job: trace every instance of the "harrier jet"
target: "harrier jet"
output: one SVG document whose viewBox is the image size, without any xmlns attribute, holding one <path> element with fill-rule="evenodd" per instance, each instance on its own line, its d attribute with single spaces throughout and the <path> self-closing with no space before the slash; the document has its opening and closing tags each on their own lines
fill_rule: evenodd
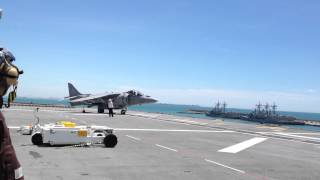
<svg viewBox="0 0 320 180">
<path fill-rule="evenodd" d="M 138 105 L 157 102 L 158 101 L 154 99 L 149 96 L 145 95 L 138 91 L 133 90 L 127 91 L 129 92 L 115 93 L 107 93 L 94 95 L 90 94 L 82 94 L 70 83 L 68 83 L 69 95 L 70 96 L 65 99 L 69 99 L 69 103 L 73 106 L 85 105 L 89 107 L 97 106 L 98 108 L 98 113 L 104 113 L 104 111 L 107 107 L 108 101 L 110 99 L 112 99 L 114 105 L 114 109 L 121 109 L 121 114 L 125 114 L 127 110 L 127 107 L 133 105 Z"/>
</svg>

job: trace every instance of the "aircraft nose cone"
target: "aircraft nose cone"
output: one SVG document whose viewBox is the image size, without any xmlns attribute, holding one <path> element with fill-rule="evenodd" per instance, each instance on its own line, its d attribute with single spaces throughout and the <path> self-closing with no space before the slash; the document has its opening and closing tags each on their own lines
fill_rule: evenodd
<svg viewBox="0 0 320 180">
<path fill-rule="evenodd" d="M 145 97 L 144 100 L 145 103 L 156 103 L 157 101 L 157 100 L 150 97 Z"/>
<path fill-rule="evenodd" d="M 143 104 L 156 103 L 157 101 L 157 100 L 152 98 L 148 96 L 132 96 L 130 97 L 129 98 L 129 104 L 132 105 L 139 105 Z"/>
<path fill-rule="evenodd" d="M 158 102 L 156 99 L 150 98 L 149 99 L 149 103 L 154 103 Z"/>
</svg>

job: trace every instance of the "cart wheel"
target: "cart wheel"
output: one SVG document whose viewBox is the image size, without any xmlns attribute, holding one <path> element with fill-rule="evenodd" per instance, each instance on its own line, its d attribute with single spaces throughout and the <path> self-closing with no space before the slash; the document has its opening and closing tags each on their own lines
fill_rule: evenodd
<svg viewBox="0 0 320 180">
<path fill-rule="evenodd" d="M 118 141 L 116 136 L 113 134 L 108 134 L 104 139 L 104 143 L 105 147 L 110 148 L 114 148 L 117 144 Z"/>
<path fill-rule="evenodd" d="M 43 138 L 41 134 L 39 133 L 37 133 L 33 135 L 31 141 L 32 139 L 32 143 L 35 145 L 42 145 L 43 143 Z"/>
</svg>

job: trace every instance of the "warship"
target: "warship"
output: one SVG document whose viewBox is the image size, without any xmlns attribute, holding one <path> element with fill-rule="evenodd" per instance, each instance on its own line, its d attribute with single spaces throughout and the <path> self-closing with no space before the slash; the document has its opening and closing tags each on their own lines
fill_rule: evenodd
<svg viewBox="0 0 320 180">
<path fill-rule="evenodd" d="M 302 120 L 298 120 L 297 118 L 290 116 L 284 116 L 277 113 L 277 108 L 278 106 L 276 104 L 270 105 L 267 103 L 264 105 L 263 105 L 260 103 L 256 105 L 256 107 L 253 112 L 250 113 L 246 116 L 241 116 L 241 119 L 244 120 L 262 123 L 276 124 L 291 125 L 305 125 L 305 122 Z"/>
<path fill-rule="evenodd" d="M 214 117 L 226 118 L 233 119 L 241 119 L 241 118 L 246 116 L 249 114 L 237 112 L 228 112 L 226 106 L 227 108 L 227 104 L 226 102 L 222 103 L 218 102 L 210 112 L 209 110 L 206 114 L 207 116 Z"/>
<path fill-rule="evenodd" d="M 229 112 L 226 111 L 227 104 L 225 102 L 223 103 L 218 102 L 212 110 L 206 113 L 207 116 L 213 117 L 217 117 L 233 119 L 237 119 L 254 122 L 271 124 L 293 125 L 306 125 L 305 121 L 301 120 L 298 120 L 297 118 L 289 116 L 284 116 L 277 113 L 277 109 L 278 105 L 274 104 L 272 106 L 267 103 L 264 105 L 260 104 L 262 103 L 257 104 L 255 110 L 249 113 Z"/>
</svg>

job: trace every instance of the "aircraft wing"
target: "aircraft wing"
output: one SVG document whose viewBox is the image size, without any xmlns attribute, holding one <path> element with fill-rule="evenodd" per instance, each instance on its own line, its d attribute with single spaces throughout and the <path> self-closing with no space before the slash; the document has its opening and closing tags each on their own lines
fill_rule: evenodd
<svg viewBox="0 0 320 180">
<path fill-rule="evenodd" d="M 106 103 L 108 99 L 112 99 L 120 95 L 120 93 L 104 93 L 106 94 L 94 95 L 93 95 L 86 97 L 74 100 L 71 100 L 70 103 L 85 104 L 95 104 Z"/>
</svg>

